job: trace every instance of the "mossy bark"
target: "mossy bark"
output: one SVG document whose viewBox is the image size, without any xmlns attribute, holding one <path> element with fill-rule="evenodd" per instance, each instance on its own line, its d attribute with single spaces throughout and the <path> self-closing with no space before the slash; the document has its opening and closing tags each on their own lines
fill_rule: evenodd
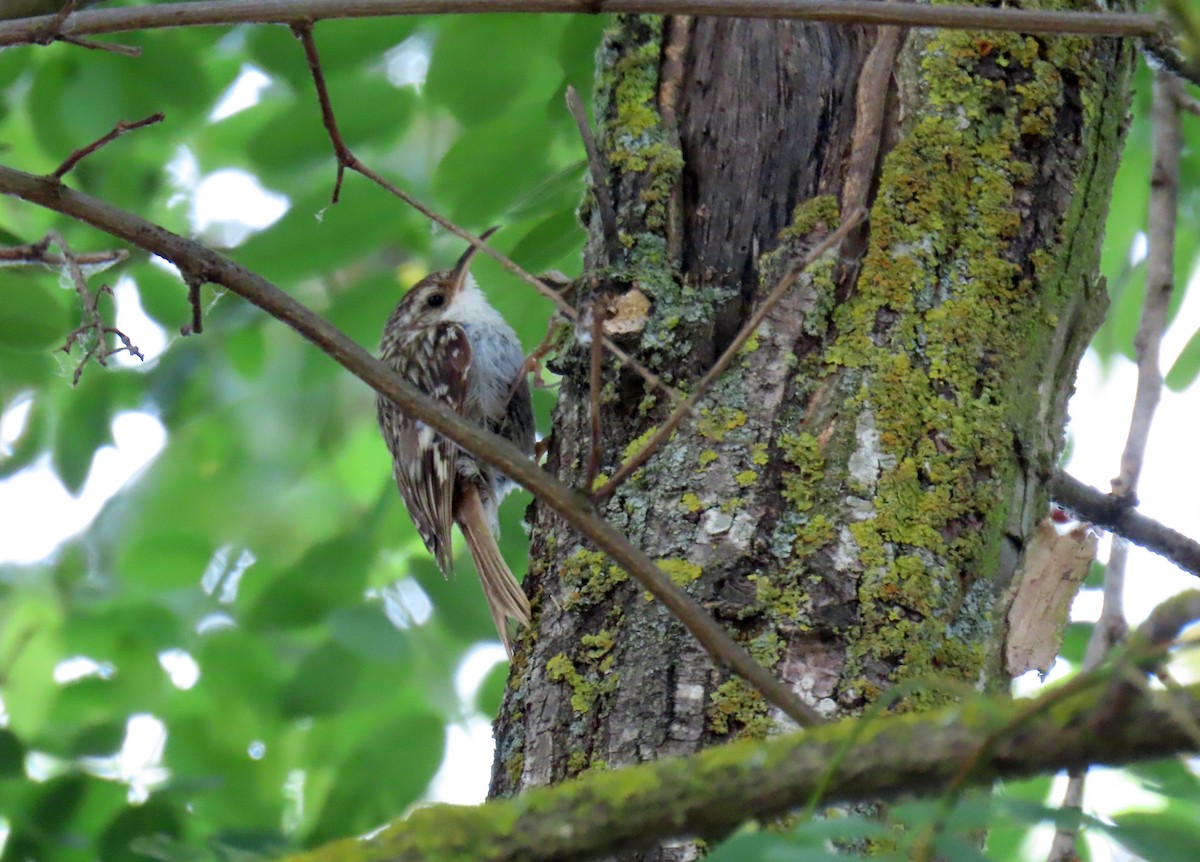
<svg viewBox="0 0 1200 862">
<path fill-rule="evenodd" d="M 1058 455 L 1076 364 L 1105 307 L 1097 254 L 1127 114 L 1134 46 L 1114 40 L 918 31 L 908 34 L 893 76 L 868 228 L 838 255 L 809 269 L 705 399 L 699 420 L 688 421 L 604 506 L 604 513 L 817 709 L 831 716 L 856 713 L 902 680 L 939 676 L 982 687 L 1002 686 L 1003 596 L 1046 501 L 1041 483 Z M 651 301 L 651 313 L 619 337 L 640 360 L 685 390 L 710 363 L 789 264 L 837 225 L 855 115 L 857 75 L 874 34 L 861 30 L 791 22 L 643 17 L 616 18 L 600 51 L 596 101 L 598 134 L 618 212 L 619 248 L 610 248 L 587 201 L 589 291 L 579 301 L 609 304 L 636 290 Z M 500 718 L 492 794 L 501 796 L 580 773 L 685 753 L 734 737 L 763 735 L 788 723 L 751 690 L 716 667 L 671 616 L 544 508 L 534 506 L 530 576 L 536 629 L 520 643 Z M 601 473 L 611 475 L 671 408 L 637 376 L 606 360 Z M 565 354 L 548 467 L 570 483 L 583 484 L 588 446 L 587 350 L 576 346 Z M 695 859 L 700 849 L 686 841 L 627 857 L 650 860 Z M 929 688 L 900 700 L 900 708 L 921 708 L 944 696 Z"/>
</svg>

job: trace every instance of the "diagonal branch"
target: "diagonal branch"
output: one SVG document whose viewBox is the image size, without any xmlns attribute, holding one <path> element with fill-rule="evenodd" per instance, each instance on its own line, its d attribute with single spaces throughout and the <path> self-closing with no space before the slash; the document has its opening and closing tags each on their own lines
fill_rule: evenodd
<svg viewBox="0 0 1200 862">
<path fill-rule="evenodd" d="M 1087 12 L 878 2 L 874 0 L 197 0 L 78 12 L 62 23 L 61 36 L 72 36 L 174 27 L 253 23 L 293 24 L 299 21 L 422 14 L 474 14 L 503 12 L 600 14 L 643 13 L 808 20 L 843 24 L 894 25 L 1034 33 L 1052 33 L 1103 36 L 1163 37 L 1161 19 L 1154 15 L 1133 13 Z M 53 15 L 0 23 L 0 46 L 33 43 Z"/>
<path fill-rule="evenodd" d="M 1116 668 L 1107 667 L 1033 699 L 981 698 L 932 712 L 888 716 L 873 721 L 865 734 L 860 719 L 846 720 L 798 735 L 732 743 L 683 758 L 667 758 L 613 771 L 595 772 L 557 786 L 536 788 L 516 797 L 474 807 L 436 806 L 421 809 L 366 839 L 347 839 L 292 858 L 287 862 L 362 862 L 461 859 L 507 862 L 594 858 L 686 836 L 721 837 L 748 819 L 770 818 L 801 806 L 818 790 L 824 805 L 893 799 L 904 794 L 937 795 L 952 787 L 987 787 L 997 778 L 1017 778 L 1085 765 L 1130 763 L 1195 750 L 1196 742 L 1181 719 L 1200 720 L 1200 685 L 1165 693 L 1135 687 L 1118 720 L 1099 729 L 1094 718 L 1104 710 Z M 1168 629 L 1194 620 L 1200 608 L 1200 592 L 1173 600 Z M 976 753 L 968 772 L 962 770 L 964 752 Z"/>
<path fill-rule="evenodd" d="M 1130 500 L 1118 498 L 1095 489 L 1067 474 L 1058 471 L 1048 482 L 1049 493 L 1056 502 L 1094 525 L 1108 530 L 1167 559 L 1188 573 L 1200 577 L 1200 543 L 1177 531 L 1134 510 Z"/>
<path fill-rule="evenodd" d="M 91 143 L 72 152 L 67 159 L 50 175 L 59 180 L 75 167 L 83 159 L 124 134 L 144 127 L 162 122 L 165 118 L 163 112 L 157 112 L 138 121 L 118 121 L 114 128 L 104 135 Z"/>
<path fill-rule="evenodd" d="M 226 287 L 288 325 L 368 385 L 469 452 L 496 468 L 530 491 L 609 556 L 661 601 L 715 658 L 762 693 L 764 697 L 804 727 L 820 723 L 824 720 L 791 689 L 750 656 L 695 600 L 679 587 L 642 551 L 594 511 L 588 499 L 550 476 L 509 442 L 469 422 L 443 404 L 431 400 L 323 318 L 262 277 L 209 248 L 95 198 L 70 189 L 55 180 L 0 166 L 0 191 L 79 220 L 169 260 L 184 272 L 203 273 L 206 280 Z"/>
</svg>

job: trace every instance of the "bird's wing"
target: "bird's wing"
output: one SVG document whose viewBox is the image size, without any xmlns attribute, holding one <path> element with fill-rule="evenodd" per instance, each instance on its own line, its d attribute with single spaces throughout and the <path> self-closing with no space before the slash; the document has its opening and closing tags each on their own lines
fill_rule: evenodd
<svg viewBox="0 0 1200 862">
<path fill-rule="evenodd" d="M 402 413 L 391 401 L 380 397 L 378 401 L 380 422 L 393 457 L 395 480 L 410 515 L 427 548 L 435 557 L 444 576 L 449 577 L 453 570 L 451 527 L 453 523 L 452 508 L 456 475 L 457 446 L 420 420 Z M 464 414 L 471 350 L 465 331 L 457 324 L 445 323 L 433 328 L 417 343 L 416 349 L 391 359 L 396 370 L 425 394 L 444 403 L 459 414 Z"/>
</svg>

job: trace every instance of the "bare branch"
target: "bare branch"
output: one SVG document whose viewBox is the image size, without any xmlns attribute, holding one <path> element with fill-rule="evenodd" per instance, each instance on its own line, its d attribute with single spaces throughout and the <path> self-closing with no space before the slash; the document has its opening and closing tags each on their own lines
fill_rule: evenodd
<svg viewBox="0 0 1200 862">
<path fill-rule="evenodd" d="M 1189 573 L 1200 578 L 1200 543 L 1179 532 L 1135 511 L 1130 500 L 1117 498 L 1095 489 L 1064 473 L 1058 472 L 1048 481 L 1048 489 L 1052 498 L 1061 505 L 1094 525 L 1111 531 L 1135 544 L 1162 556 Z"/>
<path fill-rule="evenodd" d="M 961 775 L 963 752 L 980 752 L 958 786 L 988 787 L 998 778 L 1018 778 L 1086 764 L 1120 764 L 1195 750 L 1195 742 L 1178 718 L 1200 719 L 1200 685 L 1171 692 L 1136 691 L 1118 723 L 1098 734 L 1092 718 L 1102 707 L 1111 670 L 1107 669 L 1031 700 L 1015 701 L 1006 696 L 974 699 L 968 711 L 960 703 L 932 712 L 882 717 L 871 723 L 870 733 L 862 734 L 861 719 L 844 721 L 807 732 L 707 749 L 689 757 L 668 758 L 612 771 L 590 772 L 566 785 L 537 787 L 513 799 L 496 800 L 475 808 L 427 806 L 364 840 L 345 841 L 292 858 L 289 862 L 323 862 L 348 853 L 360 861 L 384 854 L 394 862 L 449 858 L 485 858 L 497 862 L 598 858 L 684 836 L 722 837 L 746 820 L 769 818 L 793 810 L 819 792 L 823 805 L 884 800 L 910 794 L 928 797 L 945 792 Z"/>
<path fill-rule="evenodd" d="M 79 4 L 74 0 L 67 0 L 60 10 L 52 15 L 41 18 L 42 24 L 29 41 L 35 44 L 46 45 L 59 41 L 92 50 L 107 51 L 130 57 L 140 56 L 142 50 L 137 47 L 96 41 L 78 36 L 64 35 L 63 29 L 67 21 Z M 15 18 L 15 15 L 0 15 L 0 17 Z"/>
<path fill-rule="evenodd" d="M 0 246 L 0 266 L 39 266 L 59 270 L 66 264 L 66 259 L 62 254 L 49 254 L 47 241 L 18 246 Z M 89 269 L 102 270 L 129 259 L 129 252 L 123 249 L 119 250 L 73 254 L 75 261 L 85 272 Z"/>
<path fill-rule="evenodd" d="M 226 287 L 291 327 L 376 391 L 530 491 L 609 556 L 663 603 L 716 659 L 761 692 L 765 698 L 804 727 L 820 723 L 824 720 L 791 689 L 751 657 L 696 601 L 677 585 L 644 553 L 594 511 L 588 499 L 550 476 L 509 442 L 469 422 L 444 405 L 430 399 L 324 319 L 274 285 L 209 248 L 50 179 L 0 166 L 0 191 L 82 221 L 172 262 L 183 272 L 203 272 L 206 281 Z"/>
<path fill-rule="evenodd" d="M 165 117 L 163 113 L 158 112 L 140 120 L 131 122 L 122 120 L 117 122 L 113 129 L 100 138 L 87 145 L 72 152 L 68 157 L 50 176 L 56 179 L 60 179 L 76 166 L 81 160 L 121 136 L 131 131 L 162 122 Z"/>
<path fill-rule="evenodd" d="M 569 110 L 577 125 L 587 157 L 593 190 L 600 213 L 605 244 L 610 260 L 619 248 L 618 227 L 616 212 L 609 187 L 606 181 L 607 175 L 603 161 L 590 127 L 583 103 L 573 86 L 567 85 L 565 99 Z"/>
<path fill-rule="evenodd" d="M 422 14 L 475 14 L 503 12 L 601 14 L 644 13 L 809 20 L 843 24 L 898 25 L 994 31 L 1112 36 L 1154 37 L 1160 34 L 1162 19 L 1150 14 L 1064 11 L 943 5 L 881 3 L 876 0 L 200 0 L 77 12 L 62 24 L 62 34 L 72 36 L 176 27 L 258 23 L 293 24 L 298 21 Z M 0 23 L 0 46 L 32 43 L 53 15 Z"/>
<path fill-rule="evenodd" d="M 753 335 L 774 306 L 785 295 L 805 269 L 821 257 L 824 253 L 838 245 L 866 216 L 866 211 L 861 209 L 847 216 L 838 229 L 828 236 L 801 260 L 794 264 L 771 291 L 716 362 L 701 379 L 692 393 L 651 436 L 640 450 L 622 464 L 612 478 L 592 496 L 598 500 L 606 499 L 630 476 L 645 463 L 693 410 L 712 385 L 729 366 L 747 340 Z"/>
</svg>

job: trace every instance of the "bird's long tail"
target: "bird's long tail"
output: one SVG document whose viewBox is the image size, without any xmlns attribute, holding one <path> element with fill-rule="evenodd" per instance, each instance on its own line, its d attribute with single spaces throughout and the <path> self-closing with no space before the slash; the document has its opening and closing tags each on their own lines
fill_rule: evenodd
<svg viewBox="0 0 1200 862">
<path fill-rule="evenodd" d="M 530 621 L 530 605 L 528 599 L 503 558 L 491 529 L 477 488 L 468 483 L 458 505 L 458 521 L 475 564 L 499 637 L 511 659 L 512 651 L 506 622 L 510 618 L 516 620 L 519 625 L 528 625 Z"/>
</svg>

